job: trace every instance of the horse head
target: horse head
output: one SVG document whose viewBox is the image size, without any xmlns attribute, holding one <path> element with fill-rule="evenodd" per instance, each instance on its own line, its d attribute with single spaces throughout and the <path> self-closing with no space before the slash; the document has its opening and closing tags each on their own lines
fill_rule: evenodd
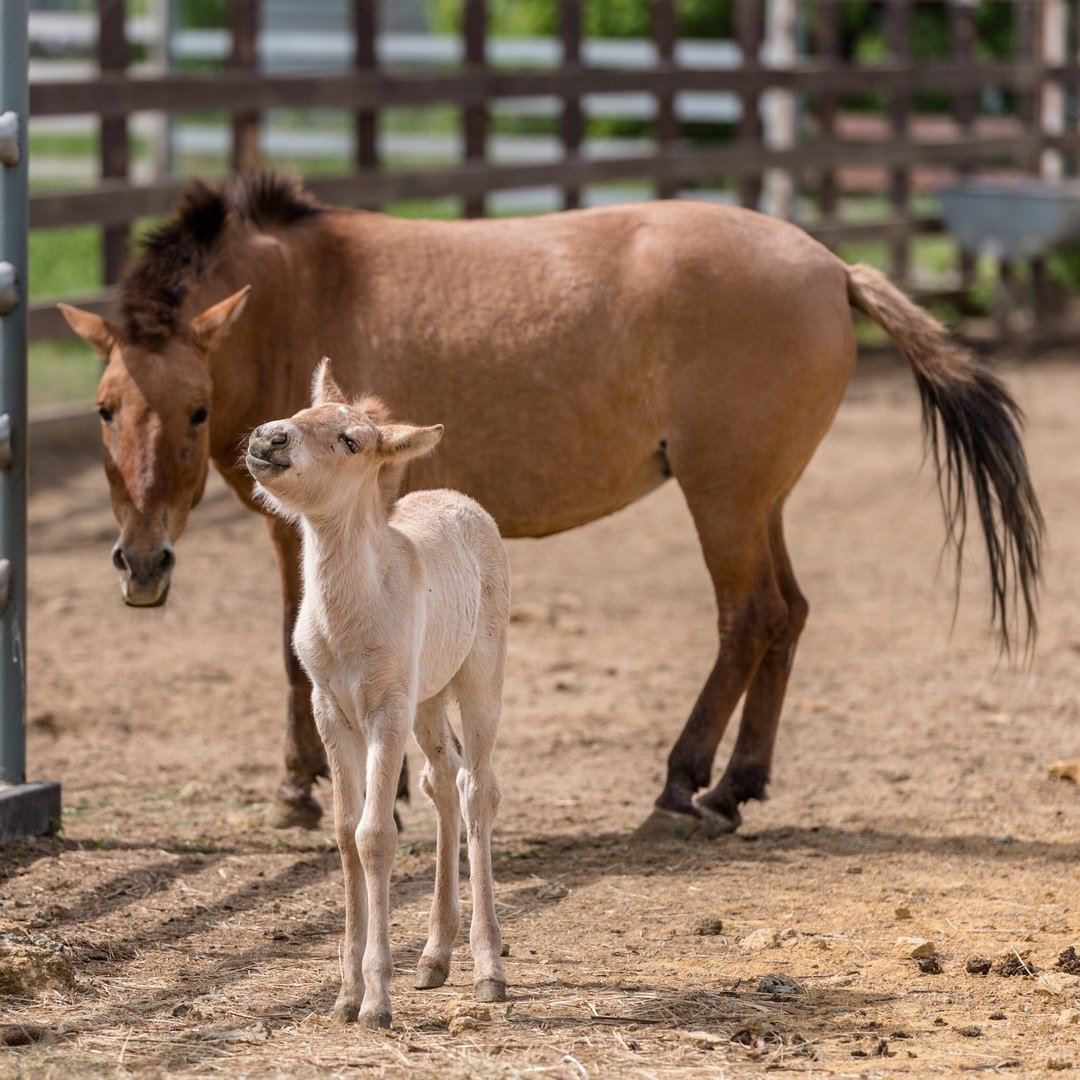
<svg viewBox="0 0 1080 1080">
<path fill-rule="evenodd" d="M 165 603 L 175 560 L 173 545 L 183 531 L 189 514 L 203 494 L 209 464 L 212 385 L 208 355 L 244 309 L 248 286 L 209 308 L 162 340 L 132 340 L 123 327 L 98 315 L 63 304 L 58 305 L 71 328 L 92 347 L 104 364 L 97 394 L 97 408 L 101 421 L 104 462 L 120 536 L 111 554 L 125 603 L 142 608 Z"/>
</svg>

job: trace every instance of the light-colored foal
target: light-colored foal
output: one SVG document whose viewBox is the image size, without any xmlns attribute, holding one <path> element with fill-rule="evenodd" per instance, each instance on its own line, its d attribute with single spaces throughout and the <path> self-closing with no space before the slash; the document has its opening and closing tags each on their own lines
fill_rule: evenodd
<svg viewBox="0 0 1080 1080">
<path fill-rule="evenodd" d="M 312 407 L 288 419 L 262 425 L 250 435 L 246 461 L 272 511 L 299 522 L 303 536 L 303 599 L 294 635 L 295 649 L 312 682 L 315 720 L 326 747 L 335 793 L 336 827 L 347 889 L 342 987 L 333 1013 L 336 1019 L 380 1028 L 391 1024 L 390 878 L 397 839 L 393 804 L 410 724 L 426 760 L 420 783 L 437 812 L 436 878 L 428 938 L 415 976 L 418 989 L 433 988 L 446 982 L 459 923 L 458 862 L 461 811 L 466 819 L 473 905 L 470 939 L 479 1001 L 506 999 L 489 845 L 500 792 L 491 761 L 500 715 L 509 607 L 509 566 L 496 523 L 475 501 L 450 490 L 421 491 L 395 500 L 394 467 L 433 448 L 443 430 L 389 423 L 377 398 L 350 402 L 333 381 L 327 359 L 315 373 Z M 461 744 L 450 726 L 446 708 L 451 694 L 459 701 L 462 724 Z"/>
</svg>

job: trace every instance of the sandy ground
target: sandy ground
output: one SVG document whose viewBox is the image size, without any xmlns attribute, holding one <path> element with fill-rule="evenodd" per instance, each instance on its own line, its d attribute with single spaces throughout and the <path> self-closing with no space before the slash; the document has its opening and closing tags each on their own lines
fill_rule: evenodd
<svg viewBox="0 0 1080 1080">
<path fill-rule="evenodd" d="M 790 505 L 788 531 L 796 569 L 813 608 L 788 695 L 770 801 L 749 806 L 740 835 L 647 849 L 628 843 L 659 789 L 666 754 L 715 655 L 711 592 L 685 506 L 673 484 L 611 519 L 556 538 L 510 544 L 521 621 L 512 626 L 503 733 L 497 759 L 505 793 L 494 842 L 497 897 L 509 954 L 510 1003 L 466 1017 L 472 973 L 464 932 L 448 986 L 428 993 L 411 989 L 432 885 L 433 814 L 420 796 L 406 811 L 394 882 L 395 1030 L 386 1036 L 332 1027 L 324 1020 L 336 993 L 343 904 L 338 856 L 328 832 L 272 831 L 260 819 L 279 770 L 284 702 L 275 575 L 263 527 L 215 482 L 183 538 L 169 606 L 146 613 L 123 608 L 107 557 L 115 534 L 99 466 L 54 461 L 32 500 L 30 773 L 64 782 L 64 833 L 0 853 L 0 948 L 62 946 L 56 977 L 37 997 L 2 995 L 2 1022 L 44 1024 L 41 1041 L 0 1050 L 2 1076 L 209 1075 L 580 1076 L 757 1076 L 774 1069 L 821 1077 L 947 1076 L 986 1070 L 1028 1077 L 1080 1071 L 1079 982 L 1053 970 L 1060 951 L 1080 945 L 1079 788 L 1046 772 L 1055 759 L 1080 757 L 1080 368 L 1061 360 L 1007 370 L 1029 414 L 1030 453 L 1050 532 L 1039 651 L 1029 672 L 1000 663 L 988 632 L 984 567 L 973 545 L 954 629 L 949 570 L 938 570 L 943 527 L 929 469 L 922 469 L 917 404 L 910 376 L 900 369 L 861 375 Z M 942 973 L 926 975 L 896 942 L 908 936 L 932 941 Z M 1024 958 L 1019 976 L 968 974 L 968 957 L 1010 958 Z M 796 980 L 798 988 L 770 994 L 769 973 Z"/>
</svg>

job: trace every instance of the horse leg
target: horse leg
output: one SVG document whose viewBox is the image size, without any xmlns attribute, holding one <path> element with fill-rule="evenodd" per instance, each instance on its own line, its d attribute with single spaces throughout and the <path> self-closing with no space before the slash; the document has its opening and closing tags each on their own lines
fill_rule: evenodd
<svg viewBox="0 0 1080 1080">
<path fill-rule="evenodd" d="M 463 665 L 456 682 L 461 717 L 464 767 L 459 771 L 457 781 L 466 824 L 472 903 L 470 946 L 474 963 L 474 992 L 478 1002 L 506 1001 L 506 977 L 501 958 L 502 944 L 495 904 L 491 852 L 491 842 L 494 820 L 500 800 L 500 788 L 491 761 L 500 720 L 505 654 L 505 637 L 496 646 L 475 648 Z"/>
<path fill-rule="evenodd" d="M 278 785 L 268 818 L 271 825 L 280 828 L 295 826 L 314 828 L 321 818 L 322 810 L 310 791 L 317 777 L 327 775 L 326 754 L 312 715 L 312 687 L 292 647 L 292 631 L 299 608 L 301 588 L 300 569 L 300 536 L 292 525 L 277 517 L 268 517 L 267 521 L 278 562 L 284 601 L 283 629 L 285 666 L 289 685 L 285 753 L 285 774 Z"/>
<path fill-rule="evenodd" d="M 668 757 L 667 781 L 651 815 L 635 832 L 637 840 L 684 839 L 701 830 L 706 814 L 693 801 L 697 791 L 709 785 L 713 760 L 729 718 L 774 639 L 788 620 L 787 606 L 775 575 L 769 547 L 767 516 L 755 507 L 742 506 L 737 494 L 718 491 L 719 485 L 696 485 L 692 474 L 690 480 L 679 479 L 694 519 L 714 588 L 718 610 L 719 648 L 717 659 L 685 726 Z"/>
<path fill-rule="evenodd" d="M 788 610 L 786 625 L 768 646 L 748 689 L 735 748 L 721 780 L 712 790 L 697 801 L 705 817 L 701 832 L 708 837 L 735 830 L 741 822 L 740 805 L 750 799 L 764 799 L 782 706 L 797 643 L 808 616 L 809 606 L 796 581 L 784 541 L 781 515 L 777 511 L 770 530 L 770 547 L 779 586 Z"/>
<path fill-rule="evenodd" d="M 362 723 L 367 742 L 366 799 L 355 837 L 367 889 L 367 935 L 363 958 L 364 995 L 357 1019 L 360 1026 L 371 1029 L 391 1027 L 390 983 L 393 967 L 390 940 L 390 890 L 392 869 L 397 841 L 394 808 L 397 784 L 414 710 L 411 704 L 395 701 L 385 705 Z"/>
<path fill-rule="evenodd" d="M 461 814 L 457 778 L 461 763 L 456 738 L 450 726 L 446 709 L 446 691 L 418 706 L 414 733 L 426 760 L 426 764 L 420 778 L 420 787 L 435 807 L 437 819 L 436 876 L 427 940 L 417 967 L 415 985 L 419 990 L 443 986 L 449 973 L 453 947 L 460 923 L 458 870 Z"/>
<path fill-rule="evenodd" d="M 364 807 L 365 759 L 363 742 L 329 698 L 317 692 L 314 696 L 314 710 L 319 728 L 324 734 L 327 747 L 334 792 L 335 832 L 342 865 L 345 890 L 345 932 L 341 958 L 342 983 L 331 1017 L 338 1023 L 356 1022 L 365 990 L 364 978 L 362 969 L 367 931 L 367 903 L 364 874 L 357 845 L 356 834 Z"/>
</svg>

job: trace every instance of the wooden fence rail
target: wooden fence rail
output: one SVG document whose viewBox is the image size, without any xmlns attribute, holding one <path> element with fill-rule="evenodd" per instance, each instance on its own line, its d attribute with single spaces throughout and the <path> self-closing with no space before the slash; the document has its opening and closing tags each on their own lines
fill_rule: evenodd
<svg viewBox="0 0 1080 1080">
<path fill-rule="evenodd" d="M 309 178 L 311 189 L 330 203 L 375 207 L 395 201 L 455 197 L 469 216 L 482 214 L 492 193 L 534 187 L 559 188 L 565 207 L 579 206 L 589 185 L 646 180 L 662 198 L 675 194 L 683 184 L 731 182 L 746 205 L 758 205 L 765 174 L 798 178 L 817 201 L 818 214 L 808 228 L 830 244 L 877 238 L 889 244 L 894 275 L 906 279 L 911 238 L 940 229 L 938 218 L 912 209 L 912 170 L 934 166 L 961 174 L 990 167 L 1030 173 L 1050 150 L 1067 169 L 1080 156 L 1080 134 L 1063 123 L 1065 99 L 1080 87 L 1077 44 L 1040 48 L 1040 27 L 1059 24 L 1076 37 L 1078 0 L 1012 0 L 1017 48 L 1013 60 L 976 61 L 975 8 L 961 0 L 948 0 L 954 53 L 946 59 L 918 62 L 912 58 L 911 5 L 905 0 L 881 0 L 889 55 L 885 63 L 865 67 L 840 59 L 840 3 L 783 1 L 810 29 L 811 54 L 771 67 L 763 46 L 779 19 L 766 20 L 767 6 L 758 0 L 738 0 L 733 29 L 743 57 L 739 67 L 698 67 L 677 63 L 678 24 L 675 0 L 652 0 L 652 40 L 656 61 L 648 68 L 600 67 L 583 62 L 582 0 L 560 0 L 561 68 L 550 70 L 509 70 L 490 66 L 486 0 L 462 0 L 464 63 L 456 70 L 406 72 L 377 66 L 377 0 L 351 0 L 356 31 L 353 70 L 320 74 L 269 74 L 257 71 L 258 0 L 230 0 L 231 69 L 213 74 L 133 76 L 122 70 L 123 3 L 100 0 L 99 76 L 90 81 L 37 81 L 30 88 L 31 115 L 39 117 L 91 114 L 102 123 L 102 181 L 90 189 L 35 193 L 30 204 L 31 228 L 57 228 L 94 223 L 105 228 L 104 281 L 116 281 L 130 223 L 167 212 L 183 185 L 176 179 L 138 185 L 130 181 L 126 121 L 134 112 L 226 112 L 232 119 L 234 168 L 258 165 L 260 114 L 270 109 L 334 109 L 354 116 L 355 156 L 341 176 Z M 454 105 L 462 115 L 463 161 L 427 169 L 389 170 L 378 156 L 379 115 L 388 108 Z M 490 107 L 498 100 L 544 97 L 562 102 L 556 128 L 563 151 L 561 161 L 495 164 L 488 160 Z M 582 98 L 627 93 L 648 94 L 656 101 L 651 152 L 587 158 L 582 152 L 586 127 Z M 743 104 L 733 141 L 698 147 L 680 141 L 676 98 L 686 92 L 729 93 Z M 868 223 L 839 219 L 843 171 L 857 167 L 885 169 L 888 215 Z M 839 110 L 843 95 L 885 93 L 888 140 L 852 142 L 840 137 Z M 927 91 L 952 94 L 955 125 L 950 137 L 920 138 L 913 114 L 914 96 Z M 761 105 L 778 90 L 804 103 L 802 123 L 779 140 L 767 138 Z M 1015 96 L 1012 124 L 989 131 L 979 121 L 979 101 L 988 86 Z M 41 304 L 31 311 L 31 338 L 56 336 L 62 324 Z M 84 302 L 100 311 L 109 305 L 106 292 Z M 1061 101 L 1058 117 L 1046 117 L 1044 102 Z M 972 279 L 969 259 L 958 266 L 964 284 Z"/>
</svg>

